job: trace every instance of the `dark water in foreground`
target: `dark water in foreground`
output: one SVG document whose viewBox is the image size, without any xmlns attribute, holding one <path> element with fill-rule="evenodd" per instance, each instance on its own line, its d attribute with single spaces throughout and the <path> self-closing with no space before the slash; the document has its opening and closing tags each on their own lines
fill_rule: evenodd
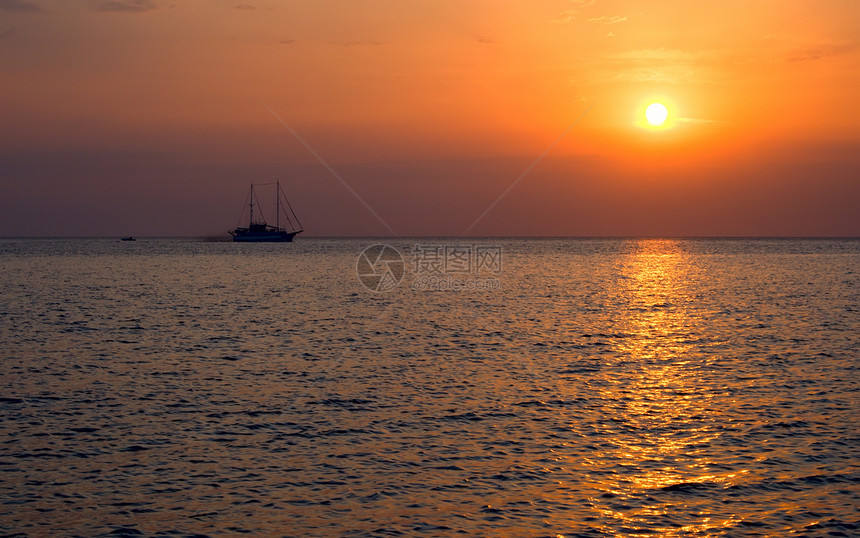
<svg viewBox="0 0 860 538">
<path fill-rule="evenodd" d="M 447 240 L 393 241 L 410 265 L 402 285 L 387 293 L 369 293 L 356 278 L 356 257 L 372 240 L 304 240 L 288 245 L 102 240 L 0 240 L 0 375 L 0 532 L 36 535 L 233 535 L 243 532 L 282 535 L 348 535 L 677 536 L 860 535 L 860 374 L 860 241 L 509 240 L 462 244 L 502 246 L 503 264 L 491 289 L 415 290 L 414 244 L 451 245 Z M 473 282 L 487 273 L 455 274 Z"/>
</svg>

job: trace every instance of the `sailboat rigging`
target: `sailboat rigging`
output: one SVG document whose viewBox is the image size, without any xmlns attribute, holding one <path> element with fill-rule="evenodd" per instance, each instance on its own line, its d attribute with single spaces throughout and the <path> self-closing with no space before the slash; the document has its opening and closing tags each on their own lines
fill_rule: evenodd
<svg viewBox="0 0 860 538">
<path fill-rule="evenodd" d="M 302 232 L 303 228 L 291 206 L 278 181 L 276 185 L 276 192 L 275 225 L 268 224 L 261 209 L 257 210 L 258 215 L 255 219 L 255 206 L 261 207 L 255 193 L 255 186 L 272 185 L 272 183 L 258 184 L 251 184 L 247 199 L 249 208 L 248 212 L 249 218 L 247 227 L 238 226 L 233 230 L 229 232 L 232 236 L 234 242 L 292 242 L 295 235 Z M 281 226 L 281 214 L 286 218 L 286 226 Z"/>
</svg>

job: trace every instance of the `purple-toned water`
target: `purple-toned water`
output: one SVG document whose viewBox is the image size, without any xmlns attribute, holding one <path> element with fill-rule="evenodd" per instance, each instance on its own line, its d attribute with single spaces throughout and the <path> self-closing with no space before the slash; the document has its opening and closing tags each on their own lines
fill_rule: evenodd
<svg viewBox="0 0 860 538">
<path fill-rule="evenodd" d="M 164 240 L 0 240 L 0 417 L 0 531 L 28 535 L 231 535 L 244 532 L 272 535 L 468 535 L 565 536 L 648 535 L 681 536 L 860 535 L 860 374 L 860 240 L 334 240 L 301 238 L 292 244 L 243 244 Z M 500 247 L 503 263 L 489 275 L 499 286 L 440 291 L 416 290 L 418 264 L 410 256 L 418 244 Z M 383 241 L 405 255 L 407 271 L 403 281 L 390 292 L 372 293 L 357 279 L 356 262 L 364 247 Z"/>
</svg>

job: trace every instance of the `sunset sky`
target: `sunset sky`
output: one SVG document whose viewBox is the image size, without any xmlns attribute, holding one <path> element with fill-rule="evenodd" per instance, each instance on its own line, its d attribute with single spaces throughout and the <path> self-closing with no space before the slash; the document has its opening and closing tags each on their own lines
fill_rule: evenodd
<svg viewBox="0 0 860 538">
<path fill-rule="evenodd" d="M 0 0 L 0 236 L 224 235 L 237 224 L 248 183 L 281 180 L 309 236 L 405 236 L 510 236 L 860 236 L 860 3 L 855 0 L 783 1 L 455 0 Z M 643 110 L 654 101 L 666 105 L 670 116 L 661 128 L 647 125 Z M 468 228 L 517 179 L 517 183 L 472 229 Z M 364 199 L 371 212 L 343 183 Z"/>
</svg>

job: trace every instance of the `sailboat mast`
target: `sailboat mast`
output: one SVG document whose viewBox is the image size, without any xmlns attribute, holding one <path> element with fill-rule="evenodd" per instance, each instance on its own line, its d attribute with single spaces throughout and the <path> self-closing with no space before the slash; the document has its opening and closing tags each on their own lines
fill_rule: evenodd
<svg viewBox="0 0 860 538">
<path fill-rule="evenodd" d="M 280 211 L 280 186 L 279 179 L 276 183 L 276 228 L 280 231 L 279 221 Z"/>
<path fill-rule="evenodd" d="M 253 224 L 253 217 L 254 195 L 254 188 L 253 184 L 251 184 L 250 191 L 250 200 L 249 221 L 249 225 Z"/>
</svg>

